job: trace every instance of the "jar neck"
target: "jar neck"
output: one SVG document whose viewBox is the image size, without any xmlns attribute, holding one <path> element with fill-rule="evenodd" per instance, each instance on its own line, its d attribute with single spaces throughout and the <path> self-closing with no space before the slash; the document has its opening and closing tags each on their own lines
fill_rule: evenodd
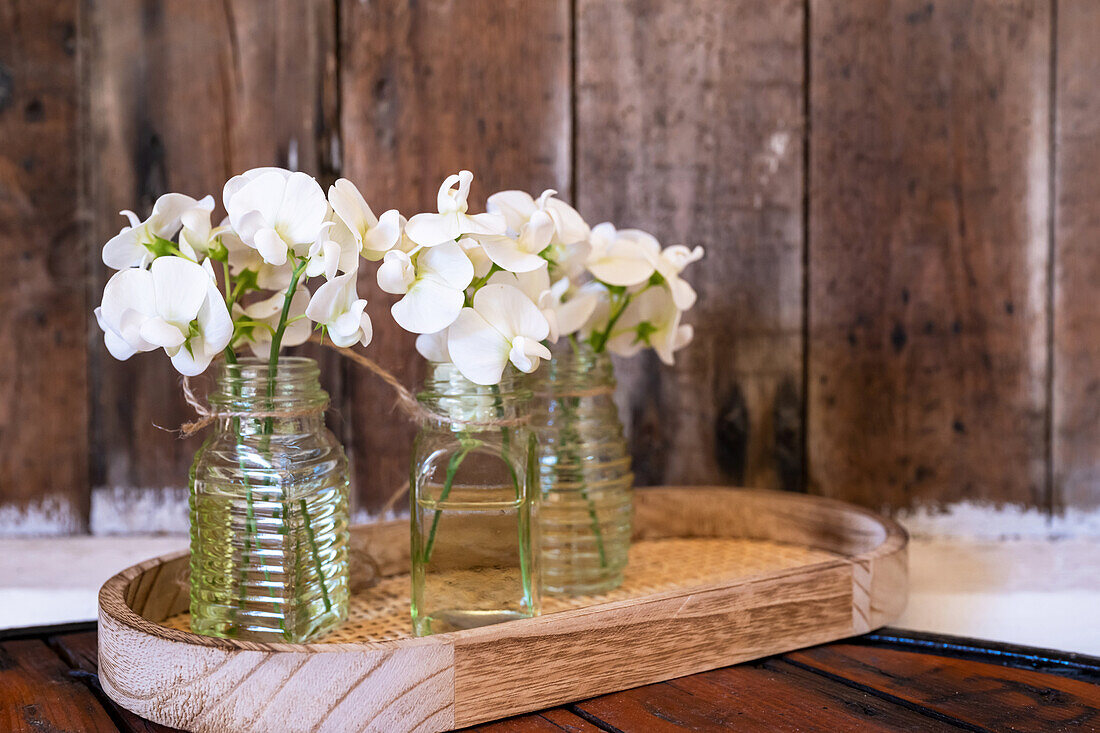
<svg viewBox="0 0 1100 733">
<path fill-rule="evenodd" d="M 531 393 L 515 370 L 508 365 L 499 384 L 486 386 L 476 384 L 465 378 L 453 364 L 431 363 L 422 391 L 417 396 L 419 401 L 428 411 L 447 417 L 446 426 L 453 430 L 461 430 L 472 424 L 487 428 L 504 427 L 515 427 L 527 414 Z"/>
<path fill-rule="evenodd" d="M 534 375 L 534 390 L 541 396 L 563 397 L 568 396 L 588 397 L 606 395 L 610 398 L 616 386 L 613 362 L 608 352 L 595 353 L 586 343 L 579 343 L 575 346 L 567 341 L 560 341 L 552 349 L 552 357 Z"/>
<path fill-rule="evenodd" d="M 225 427 L 234 422 L 259 420 L 271 425 L 275 423 L 296 423 L 302 430 L 323 424 L 323 412 L 328 403 L 328 394 L 321 388 L 319 367 L 313 359 L 282 356 L 273 370 L 267 361 L 255 358 L 241 358 L 235 363 L 223 363 L 218 370 L 215 388 L 208 398 L 212 408 L 219 413 L 231 413 L 218 421 Z"/>
</svg>

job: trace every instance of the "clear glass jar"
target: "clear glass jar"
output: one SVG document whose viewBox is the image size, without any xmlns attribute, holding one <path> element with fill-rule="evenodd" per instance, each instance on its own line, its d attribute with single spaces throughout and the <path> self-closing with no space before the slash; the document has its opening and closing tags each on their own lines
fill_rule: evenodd
<svg viewBox="0 0 1100 733">
<path fill-rule="evenodd" d="M 282 357 L 274 374 L 265 361 L 249 358 L 221 366 L 215 390 L 208 397 L 213 410 L 234 415 L 218 417 L 213 430 L 196 455 L 190 474 L 191 568 L 191 628 L 195 633 L 257 641 L 306 642 L 337 626 L 347 615 L 349 591 L 347 556 L 348 532 L 348 468 L 344 450 L 324 424 L 323 411 L 329 399 L 319 385 L 319 368 L 313 359 Z"/>
<path fill-rule="evenodd" d="M 537 546 L 534 536 L 538 488 L 534 475 L 534 437 L 526 423 L 530 394 L 510 368 L 498 386 L 479 386 L 467 380 L 451 364 L 432 364 L 419 402 L 428 410 L 443 417 L 423 424 L 415 440 L 410 481 L 412 582 L 411 607 L 414 633 L 421 636 L 487 625 L 537 615 L 540 609 Z"/>
<path fill-rule="evenodd" d="M 552 358 L 531 377 L 533 387 L 532 426 L 538 440 L 538 469 L 541 492 L 539 519 L 543 588 L 546 592 L 570 595 L 584 595 L 605 592 L 621 584 L 628 557 L 631 533 L 633 477 L 631 459 L 613 398 L 615 379 L 611 356 L 566 342 L 555 347 Z"/>
</svg>

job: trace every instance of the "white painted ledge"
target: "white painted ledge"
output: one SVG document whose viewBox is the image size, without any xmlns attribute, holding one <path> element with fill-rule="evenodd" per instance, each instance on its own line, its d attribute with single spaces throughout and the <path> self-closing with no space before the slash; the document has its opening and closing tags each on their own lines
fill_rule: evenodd
<svg viewBox="0 0 1100 733">
<path fill-rule="evenodd" d="M 991 540 L 916 538 L 910 546 L 911 591 L 909 606 L 895 626 L 908 629 L 951 634 L 1100 655 L 1100 538 Z M 0 628 L 90 620 L 96 617 L 96 598 L 100 585 L 117 571 L 151 557 L 187 548 L 187 537 L 177 535 L 150 537 L 99 537 L 0 539 Z"/>
</svg>

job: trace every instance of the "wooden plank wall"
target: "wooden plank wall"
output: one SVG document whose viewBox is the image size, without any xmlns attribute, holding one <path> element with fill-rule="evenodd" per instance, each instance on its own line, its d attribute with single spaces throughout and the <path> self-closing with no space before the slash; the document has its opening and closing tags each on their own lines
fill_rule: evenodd
<svg viewBox="0 0 1100 733">
<path fill-rule="evenodd" d="M 327 183 L 342 174 L 355 180 L 378 208 L 430 208 L 439 179 L 461 166 L 476 171 L 475 203 L 497 188 L 557 189 L 590 219 L 650 228 L 666 243 L 703 244 L 709 256 L 692 274 L 701 298 L 693 315 L 698 340 L 671 369 L 646 356 L 620 365 L 621 401 L 640 483 L 744 484 L 825 494 L 884 509 L 926 507 L 967 500 L 1012 504 L 1051 513 L 1100 505 L 1100 323 L 1093 304 L 1100 293 L 1100 86 L 1100 4 L 1087 0 L 506 0 L 240 1 L 0 0 L 0 256 L 0 303 L 6 306 L 0 338 L 0 534 L 87 531 L 91 505 L 180 502 L 194 445 L 152 427 L 179 424 L 187 413 L 166 360 L 146 357 L 119 364 L 107 355 L 90 314 L 106 278 L 98 248 L 121 225 L 120 208 L 147 209 L 161 192 L 215 193 L 228 175 L 258 164 L 294 165 Z M 395 416 L 389 391 L 348 365 L 325 357 L 325 383 L 334 399 L 330 422 L 350 450 L 359 507 L 376 512 L 405 479 L 412 429 Z M 422 376 L 421 361 L 385 313 L 391 300 L 363 277 L 376 329 L 372 355 L 412 385 Z"/>
</svg>

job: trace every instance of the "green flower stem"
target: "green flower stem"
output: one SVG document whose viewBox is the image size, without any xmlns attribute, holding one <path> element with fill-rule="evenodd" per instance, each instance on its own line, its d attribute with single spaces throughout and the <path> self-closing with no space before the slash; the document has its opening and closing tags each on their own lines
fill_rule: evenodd
<svg viewBox="0 0 1100 733">
<path fill-rule="evenodd" d="M 326 612 L 330 612 L 332 607 L 322 571 L 322 564 L 314 533 L 311 526 L 311 522 L 306 499 L 300 499 L 300 505 L 304 520 L 304 526 L 311 548 L 314 561 L 318 571 L 318 575 L 324 604 Z"/>
<path fill-rule="evenodd" d="M 289 314 L 294 294 L 297 290 L 299 281 L 304 272 L 308 261 L 302 257 L 295 266 L 284 299 L 279 321 L 272 337 L 269 359 L 269 375 L 267 393 L 269 404 L 273 402 L 275 395 L 275 381 L 277 376 L 279 354 L 283 337 L 288 324 Z M 331 604 L 318 548 L 305 501 L 301 500 L 304 526 L 311 548 L 325 605 L 326 611 L 331 611 Z M 270 439 L 274 432 L 274 417 L 264 418 L 262 449 L 265 453 L 270 451 Z M 282 626 L 283 622 L 280 618 L 280 624 L 286 638 L 290 638 L 289 632 Z M 284 517 L 289 513 L 284 509 Z"/>
<path fill-rule="evenodd" d="M 599 353 L 604 351 L 611 332 L 613 328 L 625 311 L 633 296 L 629 294 L 624 294 L 617 306 L 613 302 L 611 316 L 607 326 L 603 332 L 593 336 L 591 343 L 594 352 Z"/>
<path fill-rule="evenodd" d="M 527 556 L 529 511 L 528 520 L 519 522 L 518 533 L 519 531 L 518 543 L 521 580 L 526 598 L 530 602 L 532 590 L 529 561 Z M 501 456 L 510 472 L 516 498 L 519 501 L 529 501 L 528 496 L 521 496 L 518 477 L 509 455 L 510 451 L 511 434 L 509 426 L 501 426 Z M 490 388 L 494 396 L 494 403 L 497 419 L 504 419 L 503 401 L 500 391 L 499 384 L 493 384 Z"/>
<path fill-rule="evenodd" d="M 238 452 L 238 466 L 241 471 L 246 491 L 246 531 L 238 592 L 238 597 L 243 598 L 247 592 L 247 576 L 252 547 L 252 537 L 259 531 L 255 520 L 253 491 L 242 456 Z M 269 592 L 275 603 L 276 611 L 280 614 L 279 625 L 285 637 L 289 636 L 282 613 L 281 603 L 269 584 Z M 231 419 L 236 443 L 239 447 L 242 440 L 240 425 L 240 417 L 235 416 Z M 237 364 L 236 353 L 228 346 L 225 350 L 225 357 L 228 364 Z M 263 572 L 265 580 L 270 584 L 270 574 L 265 566 Z M 234 616 L 236 616 L 238 608 L 234 607 Z M 233 391 L 239 396 L 236 386 Z"/>
<path fill-rule="evenodd" d="M 595 505 L 588 492 L 587 482 L 582 468 L 577 468 L 581 478 L 580 496 L 586 503 L 589 516 L 599 555 L 601 568 L 607 568 L 607 560 L 602 530 Z M 564 442 L 575 447 L 579 442 L 579 437 L 576 433 L 577 411 L 581 397 L 576 397 L 572 399 L 565 399 L 561 401 L 566 430 L 572 432 L 571 439 Z M 579 464 L 579 456 L 574 449 L 571 458 Z"/>
<path fill-rule="evenodd" d="M 469 451 L 481 443 L 477 441 L 463 441 L 463 447 L 451 457 L 448 463 L 444 486 L 436 502 L 437 506 L 441 503 L 446 501 L 452 489 L 456 473 Z M 434 515 L 428 541 L 423 551 L 422 560 L 425 567 L 429 563 L 441 515 L 442 509 L 436 508 Z"/>
</svg>

